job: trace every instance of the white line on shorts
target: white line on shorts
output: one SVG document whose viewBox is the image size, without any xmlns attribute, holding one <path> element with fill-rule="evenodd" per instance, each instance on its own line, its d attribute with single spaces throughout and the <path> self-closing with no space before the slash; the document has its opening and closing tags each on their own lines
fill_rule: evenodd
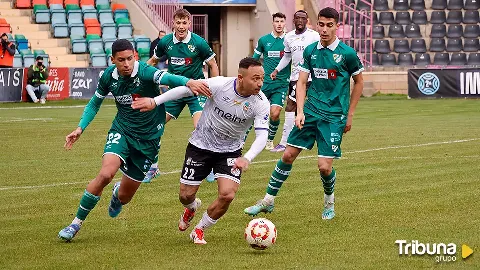
<svg viewBox="0 0 480 270">
<path fill-rule="evenodd" d="M 425 143 L 421 144 L 405 145 L 392 146 L 376 148 L 360 150 L 350 151 L 343 152 L 345 154 L 364 153 L 378 151 L 394 149 L 411 148 L 430 146 L 435 145 L 439 145 L 461 143 L 475 141 L 480 140 L 480 138 L 473 138 L 469 139 L 455 140 L 450 141 Z M 43 185 L 31 186 L 20 186 L 0 187 L 0 191 L 8 190 L 25 189 L 29 189 L 44 188 L 61 186 L 81 184 L 87 184 L 86 180 L 80 182 L 56 183 Z M 269 160 L 257 161 L 251 162 L 254 164 L 258 164 L 276 162 L 279 160 L 277 159 L 273 159 Z M 161 172 L 160 175 L 163 175 L 179 173 L 182 171 L 180 170 L 176 170 L 172 171 L 166 172 Z M 300 156 L 296 159 L 302 159 L 317 158 L 317 155 Z M 113 180 L 119 180 L 118 178 Z"/>
</svg>

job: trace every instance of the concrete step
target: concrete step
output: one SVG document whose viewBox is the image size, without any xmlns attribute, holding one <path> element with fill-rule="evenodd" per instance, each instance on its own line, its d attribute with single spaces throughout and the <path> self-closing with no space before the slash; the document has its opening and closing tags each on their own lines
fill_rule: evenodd
<svg viewBox="0 0 480 270">
<path fill-rule="evenodd" d="M 55 60 L 51 61 L 51 66 L 54 67 L 67 67 L 71 68 L 76 67 L 89 67 L 89 62 L 87 61 L 66 61 L 58 60 Z"/>
<path fill-rule="evenodd" d="M 13 31 L 20 32 L 29 32 L 46 31 L 50 31 L 50 24 L 19 24 L 11 23 L 12 32 Z"/>
<path fill-rule="evenodd" d="M 6 18 L 8 23 L 15 25 L 20 24 L 28 24 L 32 23 L 31 17 L 25 16 L 9 16 Z"/>
<path fill-rule="evenodd" d="M 8 9 L 12 8 L 12 3 L 10 2 L 2 2 L 4 1 L 0 2 L 0 9 Z"/>
<path fill-rule="evenodd" d="M 44 40 L 52 38 L 51 37 L 51 35 L 49 31 L 30 31 L 22 32 L 14 29 L 13 32 L 13 34 L 21 34 L 25 35 L 26 38 L 30 40 L 31 39 L 44 39 Z"/>
<path fill-rule="evenodd" d="M 49 54 L 50 60 L 51 62 L 55 61 L 64 62 L 71 62 L 78 61 L 77 56 L 78 55 L 68 54 L 61 55 L 55 54 Z"/>
<path fill-rule="evenodd" d="M 57 56 L 69 55 L 71 50 L 65 47 L 57 47 L 47 48 L 41 45 L 33 45 L 32 43 L 31 48 L 33 50 L 38 50 L 43 49 L 47 54 L 52 55 L 59 55 Z"/>
<path fill-rule="evenodd" d="M 68 39 L 29 39 L 30 46 L 35 47 L 51 48 L 60 47 L 69 47 L 70 43 L 70 40 Z"/>
<path fill-rule="evenodd" d="M 0 17 L 7 19 L 7 23 L 8 22 L 8 18 L 11 17 L 25 16 L 30 17 L 32 16 L 32 10 L 30 9 L 14 9 L 4 8 L 0 8 Z"/>
</svg>

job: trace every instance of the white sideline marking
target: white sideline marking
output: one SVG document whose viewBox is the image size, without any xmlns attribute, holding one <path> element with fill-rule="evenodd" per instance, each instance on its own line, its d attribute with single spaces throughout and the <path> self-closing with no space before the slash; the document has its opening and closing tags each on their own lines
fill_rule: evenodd
<svg viewBox="0 0 480 270">
<path fill-rule="evenodd" d="M 0 110 L 12 110 L 31 109 L 56 109 L 75 108 L 83 108 L 87 105 L 73 105 L 71 106 L 43 106 L 25 107 L 16 107 L 4 108 L 0 108 Z M 108 105 L 103 105 L 100 107 L 113 107 L 117 105 L 112 105 L 106 104 Z"/>
<path fill-rule="evenodd" d="M 393 146 L 376 148 L 360 150 L 350 151 L 343 152 L 345 154 L 362 153 L 378 151 L 394 149 L 410 148 L 417 147 L 422 147 L 435 145 L 439 145 L 461 143 L 475 141 L 480 140 L 480 138 L 471 138 L 473 139 L 454 140 L 450 141 L 438 142 L 425 143 L 421 144 L 407 145 Z M 30 189 L 52 187 L 80 184 L 87 184 L 87 181 L 82 181 L 80 182 L 58 183 L 42 185 L 32 186 L 18 186 L 4 187 L 0 187 L 0 191 L 6 190 L 25 189 Z M 251 163 L 255 164 L 269 163 L 278 161 L 278 157 L 277 159 L 266 160 L 262 161 L 255 161 Z M 161 175 L 180 173 L 182 170 L 176 170 L 172 171 L 166 172 L 161 172 Z M 308 156 L 302 156 L 296 159 L 302 159 L 317 158 L 317 155 L 310 155 Z M 119 180 L 118 178 L 113 180 Z"/>
<path fill-rule="evenodd" d="M 0 123 L 19 122 L 28 121 L 44 121 L 44 122 L 53 120 L 53 118 L 13 118 L 15 119 L 5 120 L 0 120 Z"/>
</svg>

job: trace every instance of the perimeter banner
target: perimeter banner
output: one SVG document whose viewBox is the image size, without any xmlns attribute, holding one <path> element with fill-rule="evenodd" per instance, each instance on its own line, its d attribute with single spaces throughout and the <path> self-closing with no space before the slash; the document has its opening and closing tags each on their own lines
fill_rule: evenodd
<svg viewBox="0 0 480 270">
<path fill-rule="evenodd" d="M 408 73 L 408 96 L 412 98 L 480 98 L 480 68 L 466 68 L 464 69 L 410 69 Z"/>
</svg>

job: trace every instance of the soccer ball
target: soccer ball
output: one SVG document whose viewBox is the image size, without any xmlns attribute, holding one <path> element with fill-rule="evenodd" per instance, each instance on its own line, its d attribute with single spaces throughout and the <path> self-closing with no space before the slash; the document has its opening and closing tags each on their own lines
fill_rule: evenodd
<svg viewBox="0 0 480 270">
<path fill-rule="evenodd" d="M 245 238 L 252 248 L 259 250 L 263 250 L 273 245 L 276 241 L 277 235 L 277 231 L 275 226 L 270 220 L 263 218 L 258 218 L 250 221 L 245 229 Z"/>
</svg>

